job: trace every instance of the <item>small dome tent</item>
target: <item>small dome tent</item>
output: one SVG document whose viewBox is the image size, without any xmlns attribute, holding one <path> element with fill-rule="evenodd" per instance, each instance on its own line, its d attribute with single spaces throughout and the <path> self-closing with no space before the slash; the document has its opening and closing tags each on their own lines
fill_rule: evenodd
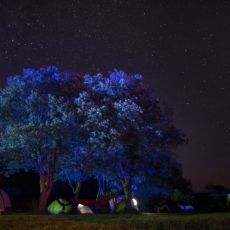
<svg viewBox="0 0 230 230">
<path fill-rule="evenodd" d="M 56 214 L 67 213 L 71 211 L 72 210 L 72 206 L 69 203 L 69 202 L 61 198 L 58 199 L 53 201 L 48 207 L 48 212 L 52 214 Z"/>
<path fill-rule="evenodd" d="M 6 212 L 11 208 L 12 204 L 11 206 L 11 201 L 8 195 L 4 190 L 0 189 L 0 215 L 2 212 Z"/>
</svg>

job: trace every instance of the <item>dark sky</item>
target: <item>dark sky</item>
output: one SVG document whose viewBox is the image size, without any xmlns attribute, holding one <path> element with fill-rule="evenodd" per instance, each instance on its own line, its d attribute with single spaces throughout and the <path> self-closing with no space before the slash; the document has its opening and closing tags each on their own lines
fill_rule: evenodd
<svg viewBox="0 0 230 230">
<path fill-rule="evenodd" d="M 106 72 L 115 68 L 119 68 L 130 73 L 139 73 L 144 75 L 147 83 L 154 88 L 161 101 L 170 105 L 174 111 L 176 125 L 186 133 L 189 139 L 189 144 L 179 149 L 178 156 L 183 164 L 185 178 L 191 178 L 194 189 L 203 189 L 206 184 L 223 184 L 230 187 L 230 1 L 218 0 L 189 0 L 148 0 L 48 0 L 0 0 L 0 69 L 1 85 L 3 86 L 7 76 L 20 73 L 22 68 L 27 67 L 36 68 L 54 64 L 64 71 L 74 71 L 80 73 Z"/>
</svg>

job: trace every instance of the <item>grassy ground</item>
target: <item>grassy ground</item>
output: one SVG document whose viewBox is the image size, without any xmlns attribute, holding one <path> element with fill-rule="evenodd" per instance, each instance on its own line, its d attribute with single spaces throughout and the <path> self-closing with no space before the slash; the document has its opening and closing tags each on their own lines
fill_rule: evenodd
<svg viewBox="0 0 230 230">
<path fill-rule="evenodd" d="M 167 230 L 230 230 L 230 213 L 204 214 L 185 215 L 171 214 L 149 214 L 136 215 L 108 215 L 104 214 L 98 215 L 62 215 L 58 216 L 44 215 L 36 215 L 20 214 L 4 215 L 0 216 L 0 230 L 36 230 L 40 229 L 45 230 L 73 230 L 78 229 L 85 230 L 93 230 L 97 229 L 104 230 L 117 230 L 140 229 Z"/>
</svg>

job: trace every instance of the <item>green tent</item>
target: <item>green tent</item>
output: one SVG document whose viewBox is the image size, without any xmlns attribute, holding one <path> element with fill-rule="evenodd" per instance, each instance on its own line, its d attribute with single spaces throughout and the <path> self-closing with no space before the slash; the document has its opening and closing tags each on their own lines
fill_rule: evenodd
<svg viewBox="0 0 230 230">
<path fill-rule="evenodd" d="M 61 198 L 58 199 L 53 201 L 48 207 L 48 212 L 52 214 L 56 214 L 67 213 L 71 211 L 72 210 L 72 206 L 69 203 L 69 202 Z"/>
</svg>

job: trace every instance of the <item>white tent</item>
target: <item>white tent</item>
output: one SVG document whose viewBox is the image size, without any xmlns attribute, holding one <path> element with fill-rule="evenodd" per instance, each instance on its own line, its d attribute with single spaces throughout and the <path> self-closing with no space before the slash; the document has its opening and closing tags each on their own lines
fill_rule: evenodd
<svg viewBox="0 0 230 230">
<path fill-rule="evenodd" d="M 4 190 L 0 189 L 0 213 L 3 212 L 7 211 L 7 209 L 10 209 L 12 205 L 11 206 L 11 201 L 8 195 Z"/>
<path fill-rule="evenodd" d="M 78 204 L 78 207 L 77 207 L 80 214 L 93 214 L 93 211 L 87 206 L 81 205 L 83 204 Z"/>
</svg>

